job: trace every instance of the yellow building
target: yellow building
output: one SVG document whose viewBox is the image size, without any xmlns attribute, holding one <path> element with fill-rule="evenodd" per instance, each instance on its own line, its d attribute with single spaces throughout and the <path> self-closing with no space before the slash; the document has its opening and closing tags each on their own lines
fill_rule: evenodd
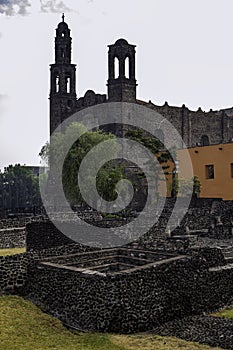
<svg viewBox="0 0 233 350">
<path fill-rule="evenodd" d="M 222 198 L 225 200 L 233 200 L 233 143 L 229 143 L 225 144 L 220 144 L 205 146 L 199 146 L 188 149 L 192 163 L 194 176 L 197 176 L 201 184 L 201 188 L 200 197 L 207 198 Z M 177 158 L 179 162 L 179 171 L 183 174 L 185 174 L 185 167 L 187 163 L 186 150 L 179 150 L 177 153 Z"/>
</svg>

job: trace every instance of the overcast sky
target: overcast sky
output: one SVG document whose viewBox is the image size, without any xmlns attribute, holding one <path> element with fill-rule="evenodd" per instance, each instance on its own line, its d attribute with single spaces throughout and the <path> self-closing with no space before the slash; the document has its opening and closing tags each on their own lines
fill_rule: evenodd
<svg viewBox="0 0 233 350">
<path fill-rule="evenodd" d="M 129 43 L 137 45 L 137 61 L 138 99 L 151 100 L 156 104 L 161 105 L 166 101 L 171 105 L 181 106 L 184 102 L 190 109 L 195 110 L 200 106 L 205 110 L 233 107 L 233 0 L 78 0 L 0 0 L 0 167 L 17 163 L 32 165 L 39 164 L 38 153 L 48 138 L 49 112 L 48 98 L 49 94 L 49 64 L 54 62 L 54 42 L 55 30 L 61 19 L 61 12 L 66 12 L 66 20 L 72 30 L 73 44 L 73 60 L 77 65 L 77 92 L 80 97 L 90 88 L 101 94 L 106 92 L 107 70 L 107 46 L 122 37 L 127 39 Z"/>
</svg>

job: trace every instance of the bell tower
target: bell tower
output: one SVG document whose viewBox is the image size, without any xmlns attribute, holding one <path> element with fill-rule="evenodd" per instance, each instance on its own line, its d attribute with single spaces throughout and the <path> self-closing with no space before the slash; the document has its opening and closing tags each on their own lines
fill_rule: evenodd
<svg viewBox="0 0 233 350">
<path fill-rule="evenodd" d="M 62 18 L 62 22 L 59 23 L 56 30 L 55 45 L 55 64 L 50 65 L 51 78 L 50 85 L 50 136 L 56 128 L 70 115 L 75 107 L 76 99 L 76 65 L 71 63 L 72 41 L 70 34 L 70 29 L 65 21 L 65 17 L 63 13 Z"/>
<path fill-rule="evenodd" d="M 135 76 L 135 45 L 131 45 L 124 39 L 118 39 L 114 45 L 109 45 L 108 60 L 108 68 L 109 72 L 108 83 L 108 100 L 116 102 L 136 102 L 136 85 L 137 87 Z"/>
</svg>

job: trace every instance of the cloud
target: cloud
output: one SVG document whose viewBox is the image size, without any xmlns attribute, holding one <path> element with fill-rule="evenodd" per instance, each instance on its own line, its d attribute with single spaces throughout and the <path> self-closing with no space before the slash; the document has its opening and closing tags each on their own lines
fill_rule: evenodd
<svg viewBox="0 0 233 350">
<path fill-rule="evenodd" d="M 41 4 L 41 11 L 47 13 L 57 13 L 66 12 L 70 12 L 72 11 L 63 1 L 55 0 L 40 0 Z"/>
<path fill-rule="evenodd" d="M 27 10 L 31 5 L 29 1 L 30 0 L 0 0 L 0 13 L 8 16 L 12 16 L 17 14 L 21 15 L 25 15 L 28 13 Z"/>
</svg>

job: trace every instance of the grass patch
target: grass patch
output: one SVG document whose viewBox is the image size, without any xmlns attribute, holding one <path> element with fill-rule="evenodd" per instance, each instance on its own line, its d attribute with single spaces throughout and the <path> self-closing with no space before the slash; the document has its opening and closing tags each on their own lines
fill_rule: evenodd
<svg viewBox="0 0 233 350">
<path fill-rule="evenodd" d="M 126 350 L 123 346 L 113 344 L 108 335 L 86 334 L 74 334 L 65 329 L 60 321 L 42 312 L 41 310 L 31 303 L 17 296 L 4 296 L 0 298 L 0 349 L 3 350 L 55 350 L 91 350 L 95 349 L 108 350 Z"/>
<path fill-rule="evenodd" d="M 126 336 L 116 335 L 112 336 L 112 339 L 115 344 L 120 344 L 125 346 L 129 350 L 181 350 L 179 349 L 188 350 L 219 350 L 220 348 L 206 346 L 191 342 L 189 342 L 179 339 L 172 337 L 165 337 L 153 335 L 147 335 L 141 334 L 139 335 L 132 335 Z"/>
<path fill-rule="evenodd" d="M 72 333 L 63 327 L 61 322 L 54 318 L 44 313 L 33 304 L 17 296 L 2 296 L 0 299 L 0 350 L 81 350 L 161 350 L 176 350 L 180 349 L 189 350 L 198 350 L 217 349 L 202 345 L 191 343 L 174 338 L 170 338 L 151 335 L 135 335 L 131 336 L 90 333 Z"/>
<path fill-rule="evenodd" d="M 233 307 L 231 307 L 226 309 L 225 309 L 211 315 L 212 316 L 217 317 L 221 317 L 231 319 L 233 319 Z"/>
<path fill-rule="evenodd" d="M 0 256 L 6 256 L 20 254 L 26 252 L 26 248 L 10 248 L 8 249 L 0 249 Z"/>
</svg>

